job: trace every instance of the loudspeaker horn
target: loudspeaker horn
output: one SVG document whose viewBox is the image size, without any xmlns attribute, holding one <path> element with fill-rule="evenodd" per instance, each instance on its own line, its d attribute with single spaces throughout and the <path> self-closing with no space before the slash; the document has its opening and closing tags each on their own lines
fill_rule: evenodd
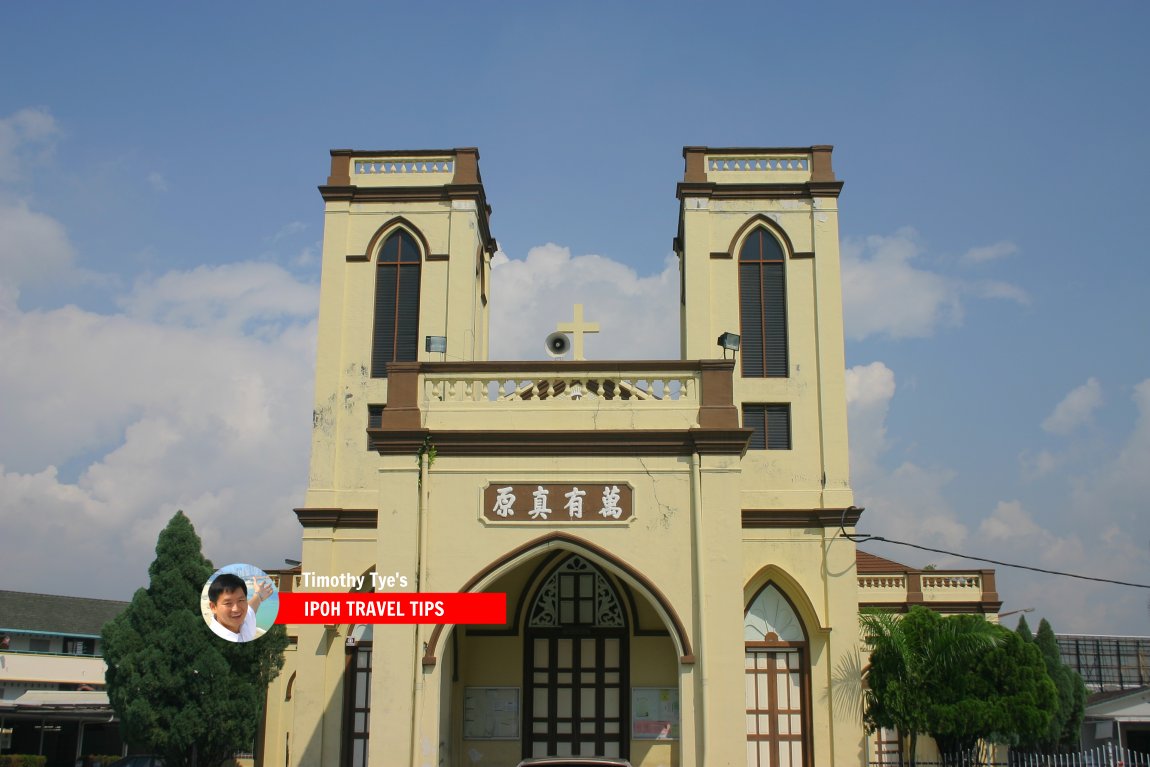
<svg viewBox="0 0 1150 767">
<path fill-rule="evenodd" d="M 561 357 L 567 354 L 571 348 L 571 341 L 567 334 L 562 332 L 557 331 L 548 335 L 545 341 L 545 344 L 548 354 L 553 357 Z"/>
</svg>

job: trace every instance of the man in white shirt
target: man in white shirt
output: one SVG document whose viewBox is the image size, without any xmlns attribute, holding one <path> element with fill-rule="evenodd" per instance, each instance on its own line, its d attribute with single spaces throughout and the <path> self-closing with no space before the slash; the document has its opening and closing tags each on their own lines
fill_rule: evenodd
<svg viewBox="0 0 1150 767">
<path fill-rule="evenodd" d="M 257 593 L 249 599 L 246 584 L 243 578 L 230 573 L 222 573 L 213 580 L 208 590 L 209 606 L 213 616 L 209 626 L 215 634 L 229 641 L 236 642 L 247 642 L 257 637 L 256 611 L 263 600 L 271 596 L 273 589 L 272 584 L 266 579 L 261 583 L 256 581 Z"/>
</svg>

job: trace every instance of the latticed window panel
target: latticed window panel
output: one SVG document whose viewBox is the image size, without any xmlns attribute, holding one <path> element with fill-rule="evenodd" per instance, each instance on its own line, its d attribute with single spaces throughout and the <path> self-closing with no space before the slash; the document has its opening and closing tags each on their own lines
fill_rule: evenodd
<svg viewBox="0 0 1150 767">
<path fill-rule="evenodd" d="M 800 649 L 756 649 L 748 648 L 745 655 L 745 687 L 748 767 L 801 767 L 805 765 L 804 744 L 803 677 Z"/>
<path fill-rule="evenodd" d="M 589 626 L 603 628 L 622 628 L 625 624 L 623 609 L 617 595 L 607 578 L 582 557 L 574 556 L 564 562 L 544 583 L 532 607 L 528 625 L 533 628 L 556 628 L 564 626 Z"/>
</svg>

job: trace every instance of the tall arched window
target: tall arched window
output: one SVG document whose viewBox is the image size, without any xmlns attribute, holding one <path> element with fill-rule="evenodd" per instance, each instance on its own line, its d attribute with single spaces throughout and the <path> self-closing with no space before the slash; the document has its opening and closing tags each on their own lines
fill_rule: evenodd
<svg viewBox="0 0 1150 767">
<path fill-rule="evenodd" d="M 744 241 L 739 254 L 739 277 L 742 377 L 786 377 L 788 373 L 788 357 L 784 253 L 779 241 L 763 227 L 752 231 Z"/>
<path fill-rule="evenodd" d="M 404 229 L 396 229 L 384 242 L 379 252 L 377 263 L 374 324 L 371 371 L 372 377 L 387 377 L 386 364 L 395 361 L 413 361 L 417 359 L 420 284 L 422 255 L 412 235 Z"/>
<path fill-rule="evenodd" d="M 809 763 L 808 711 L 809 679 L 806 632 L 795 610 L 775 585 L 769 584 L 756 595 L 746 610 L 744 624 L 745 658 L 745 687 L 748 767 L 806 767 Z"/>
</svg>

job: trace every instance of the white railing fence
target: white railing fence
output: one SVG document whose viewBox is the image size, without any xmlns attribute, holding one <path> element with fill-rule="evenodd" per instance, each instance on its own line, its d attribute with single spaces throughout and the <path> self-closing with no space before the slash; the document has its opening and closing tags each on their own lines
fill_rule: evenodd
<svg viewBox="0 0 1150 767">
<path fill-rule="evenodd" d="M 1003 761 L 989 761 L 975 752 L 943 756 L 938 759 L 917 759 L 917 767 L 1150 767 L 1150 754 L 1138 752 L 1112 745 L 1105 745 L 1074 753 L 1046 754 L 1010 751 Z M 881 761 L 870 760 L 869 767 L 893 767 L 899 764 L 897 756 L 892 755 Z M 909 764 L 909 759 L 904 757 L 902 764 Z"/>
</svg>

